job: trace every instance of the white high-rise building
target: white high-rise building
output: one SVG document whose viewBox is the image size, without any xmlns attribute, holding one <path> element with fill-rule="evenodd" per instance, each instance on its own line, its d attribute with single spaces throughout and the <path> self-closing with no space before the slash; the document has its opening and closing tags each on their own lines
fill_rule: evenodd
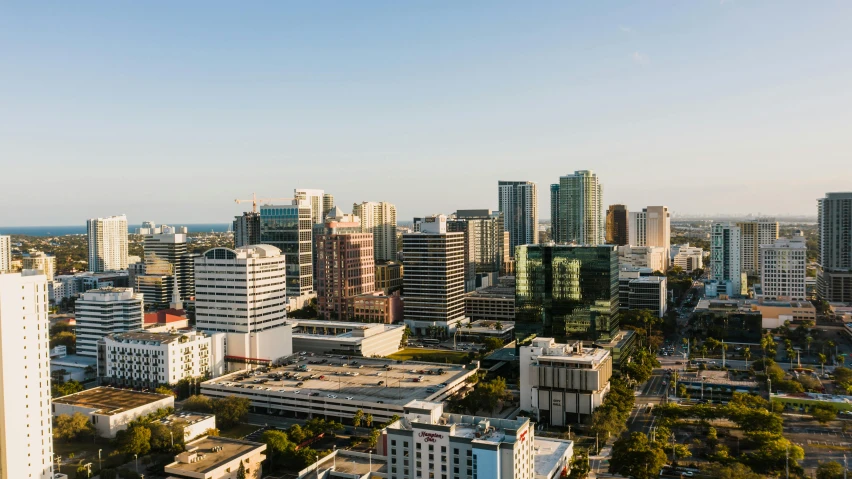
<svg viewBox="0 0 852 479">
<path fill-rule="evenodd" d="M 286 323 L 286 259 L 278 248 L 263 244 L 234 249 L 213 247 L 195 260 L 196 295 L 196 327 L 202 331 L 226 333 L 225 346 L 226 363 L 234 364 L 267 364 L 284 356 L 292 354 L 292 327 Z"/>
<path fill-rule="evenodd" d="M 88 270 L 94 272 L 113 271 L 127 269 L 128 265 L 128 230 L 127 219 L 124 215 L 105 218 L 95 218 L 87 220 L 88 248 Z"/>
<path fill-rule="evenodd" d="M 669 262 L 671 246 L 671 216 L 667 206 L 649 206 L 639 211 L 629 213 L 629 223 L 628 227 L 629 243 L 632 246 L 651 246 L 664 248 L 666 252 L 666 261 L 665 266 L 666 270 L 670 265 Z"/>
<path fill-rule="evenodd" d="M 704 253 L 702 248 L 690 246 L 687 242 L 687 244 L 679 246 L 676 253 L 673 258 L 673 265 L 682 268 L 685 272 L 690 273 L 697 269 L 703 269 L 704 265 L 703 264 Z"/>
<path fill-rule="evenodd" d="M 11 241 L 10 236 L 6 235 L 0 235 L 0 274 L 11 271 Z"/>
<path fill-rule="evenodd" d="M 0 477 L 7 479 L 30 478 L 53 479 L 52 458 L 53 454 L 52 433 L 51 388 L 48 334 L 48 290 L 46 277 L 38 271 L 26 270 L 21 273 L 0 274 L 0 392 Z"/>
<path fill-rule="evenodd" d="M 819 264 L 817 275 L 817 291 L 820 299 L 830 302 L 852 302 L 852 192 L 830 192 L 818 201 Z"/>
<path fill-rule="evenodd" d="M 741 229 L 733 223 L 717 223 L 712 226 L 711 237 L 711 245 L 710 268 L 711 279 L 723 283 L 731 284 L 729 289 L 735 295 L 742 293 L 741 247 Z"/>
<path fill-rule="evenodd" d="M 499 210 L 503 213 L 505 230 L 509 233 L 509 256 L 514 257 L 516 247 L 520 245 L 538 244 L 538 208 L 537 185 L 529 181 L 498 181 L 498 198 Z"/>
<path fill-rule="evenodd" d="M 87 291 L 75 302 L 76 322 L 76 347 L 78 355 L 97 357 L 97 343 L 108 334 L 137 330 L 143 328 L 144 301 L 142 293 L 135 293 L 133 288 L 121 288 L 106 287 Z"/>
<path fill-rule="evenodd" d="M 773 245 L 760 245 L 760 256 L 762 297 L 774 300 L 805 301 L 807 297 L 805 283 L 807 264 L 807 250 L 805 238 L 799 230 L 792 238 L 780 238 L 774 241 Z"/>
<path fill-rule="evenodd" d="M 557 224 L 553 228 L 554 241 L 558 243 L 573 243 L 593 246 L 605 243 L 605 222 L 602 186 L 599 178 L 592 170 L 579 170 L 572 174 L 560 177 L 558 192 L 558 211 L 556 216 Z"/>
<path fill-rule="evenodd" d="M 365 202 L 353 204 L 353 215 L 361 218 L 361 232 L 373 234 L 374 254 L 375 261 L 395 261 L 397 257 L 397 219 L 395 206 L 387 202 Z"/>
<path fill-rule="evenodd" d="M 618 255 L 619 269 L 628 268 L 649 268 L 653 271 L 659 271 L 664 272 L 666 263 L 666 251 L 663 247 L 643 246 L 617 246 Z"/>
<path fill-rule="evenodd" d="M 297 200 L 307 200 L 311 207 L 311 216 L 313 224 L 324 224 L 324 216 L 325 194 L 323 190 L 315 189 L 308 189 L 298 188 L 294 190 L 294 198 Z"/>
<path fill-rule="evenodd" d="M 755 275 L 760 272 L 760 247 L 766 245 L 772 245 L 778 237 L 779 231 L 779 223 L 773 218 L 759 218 L 755 221 L 739 222 L 735 224 L 741 229 L 741 272 Z"/>
<path fill-rule="evenodd" d="M 27 255 L 23 256 L 22 261 L 22 269 L 29 270 L 37 270 L 43 272 L 47 278 L 48 282 L 53 281 L 55 270 L 55 257 L 51 255 L 48 255 L 40 251 L 32 251 Z"/>
</svg>

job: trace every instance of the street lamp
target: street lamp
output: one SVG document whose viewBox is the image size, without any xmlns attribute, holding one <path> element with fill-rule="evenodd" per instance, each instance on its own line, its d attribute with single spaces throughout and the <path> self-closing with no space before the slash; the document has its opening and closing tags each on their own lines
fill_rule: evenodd
<svg viewBox="0 0 852 479">
<path fill-rule="evenodd" d="M 333 470 L 336 470 L 336 445 L 334 445 L 333 448 Z"/>
<path fill-rule="evenodd" d="M 136 471 L 138 474 L 138 454 L 134 454 L 135 466 Z"/>
<path fill-rule="evenodd" d="M 101 457 L 102 449 L 99 449 L 98 452 L 99 468 L 99 472 L 102 468 L 102 462 Z"/>
</svg>

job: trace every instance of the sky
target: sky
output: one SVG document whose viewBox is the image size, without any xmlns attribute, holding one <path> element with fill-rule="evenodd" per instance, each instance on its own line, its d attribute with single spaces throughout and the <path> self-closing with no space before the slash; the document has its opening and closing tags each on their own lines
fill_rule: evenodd
<svg viewBox="0 0 852 479">
<path fill-rule="evenodd" d="M 848 48 L 852 2 L 693 0 L 628 2 L 603 0 L 591 2 L 416 1 L 198 2 L 2 2 L 0 19 L 0 226 L 83 224 L 88 217 L 128 214 L 129 223 L 224 223 L 247 207 L 233 203 L 235 198 L 290 197 L 294 188 L 324 188 L 348 212 L 355 201 L 388 201 L 397 205 L 399 219 L 469 208 L 497 208 L 497 180 L 529 180 L 538 183 L 541 219 L 549 218 L 549 185 L 574 170 L 592 169 L 602 178 L 605 204 L 622 203 L 633 209 L 665 203 L 676 214 L 816 214 L 816 199 L 828 191 L 852 191 L 852 48 Z"/>
</svg>

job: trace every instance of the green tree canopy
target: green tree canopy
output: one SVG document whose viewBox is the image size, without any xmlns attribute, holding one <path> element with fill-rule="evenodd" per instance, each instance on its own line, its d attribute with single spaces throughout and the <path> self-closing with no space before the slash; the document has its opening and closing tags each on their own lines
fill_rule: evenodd
<svg viewBox="0 0 852 479">
<path fill-rule="evenodd" d="M 666 456 L 662 448 L 655 444 L 650 442 L 645 434 L 639 433 L 629 433 L 621 436 L 613 445 L 609 468 L 609 473 L 625 476 L 631 476 L 636 479 L 657 479 L 662 466 L 666 464 Z"/>
<path fill-rule="evenodd" d="M 136 424 L 125 430 L 119 431 L 116 436 L 116 441 L 119 451 L 128 454 L 134 454 L 143 455 L 149 453 L 151 449 L 151 430 L 147 427 L 140 424 Z"/>
<path fill-rule="evenodd" d="M 79 412 L 77 412 L 72 415 L 62 414 L 56 417 L 53 424 L 54 434 L 58 439 L 74 440 L 83 437 L 89 437 L 95 434 L 95 427 L 90 423 L 89 417 Z"/>
<path fill-rule="evenodd" d="M 842 479 L 844 476 L 844 472 L 843 465 L 836 461 L 827 461 L 818 465 L 816 472 L 816 479 Z"/>
</svg>

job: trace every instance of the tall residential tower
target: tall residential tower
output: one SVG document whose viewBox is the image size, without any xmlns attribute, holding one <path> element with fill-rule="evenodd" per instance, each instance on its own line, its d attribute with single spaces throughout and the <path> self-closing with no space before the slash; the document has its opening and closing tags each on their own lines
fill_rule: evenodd
<svg viewBox="0 0 852 479">
<path fill-rule="evenodd" d="M 88 270 L 92 272 L 101 272 L 128 269 L 128 234 L 127 219 L 124 215 L 105 218 L 95 218 L 87 220 L 88 248 Z"/>
<path fill-rule="evenodd" d="M 375 261 L 395 261 L 397 257 L 397 216 L 396 208 L 393 204 L 386 202 L 363 202 L 353 204 L 352 214 L 360 218 L 362 233 L 373 233 L 374 255 Z"/>
<path fill-rule="evenodd" d="M 605 225 L 603 219 L 603 205 L 602 186 L 597 175 L 592 170 L 578 170 L 572 174 L 560 177 L 558 200 L 556 235 L 559 243 L 572 243 L 595 246 L 604 243 Z"/>
<path fill-rule="evenodd" d="M 852 302 L 852 192 L 828 193 L 824 198 L 818 200 L 819 265 L 817 280 L 817 289 L 820 299 L 831 302 Z"/>
<path fill-rule="evenodd" d="M 538 243 L 538 201 L 536 184 L 529 181 L 498 181 L 498 198 L 499 210 L 503 214 L 505 230 L 509 233 L 509 256 L 514 257 L 516 247 L 521 245 Z"/>
</svg>

